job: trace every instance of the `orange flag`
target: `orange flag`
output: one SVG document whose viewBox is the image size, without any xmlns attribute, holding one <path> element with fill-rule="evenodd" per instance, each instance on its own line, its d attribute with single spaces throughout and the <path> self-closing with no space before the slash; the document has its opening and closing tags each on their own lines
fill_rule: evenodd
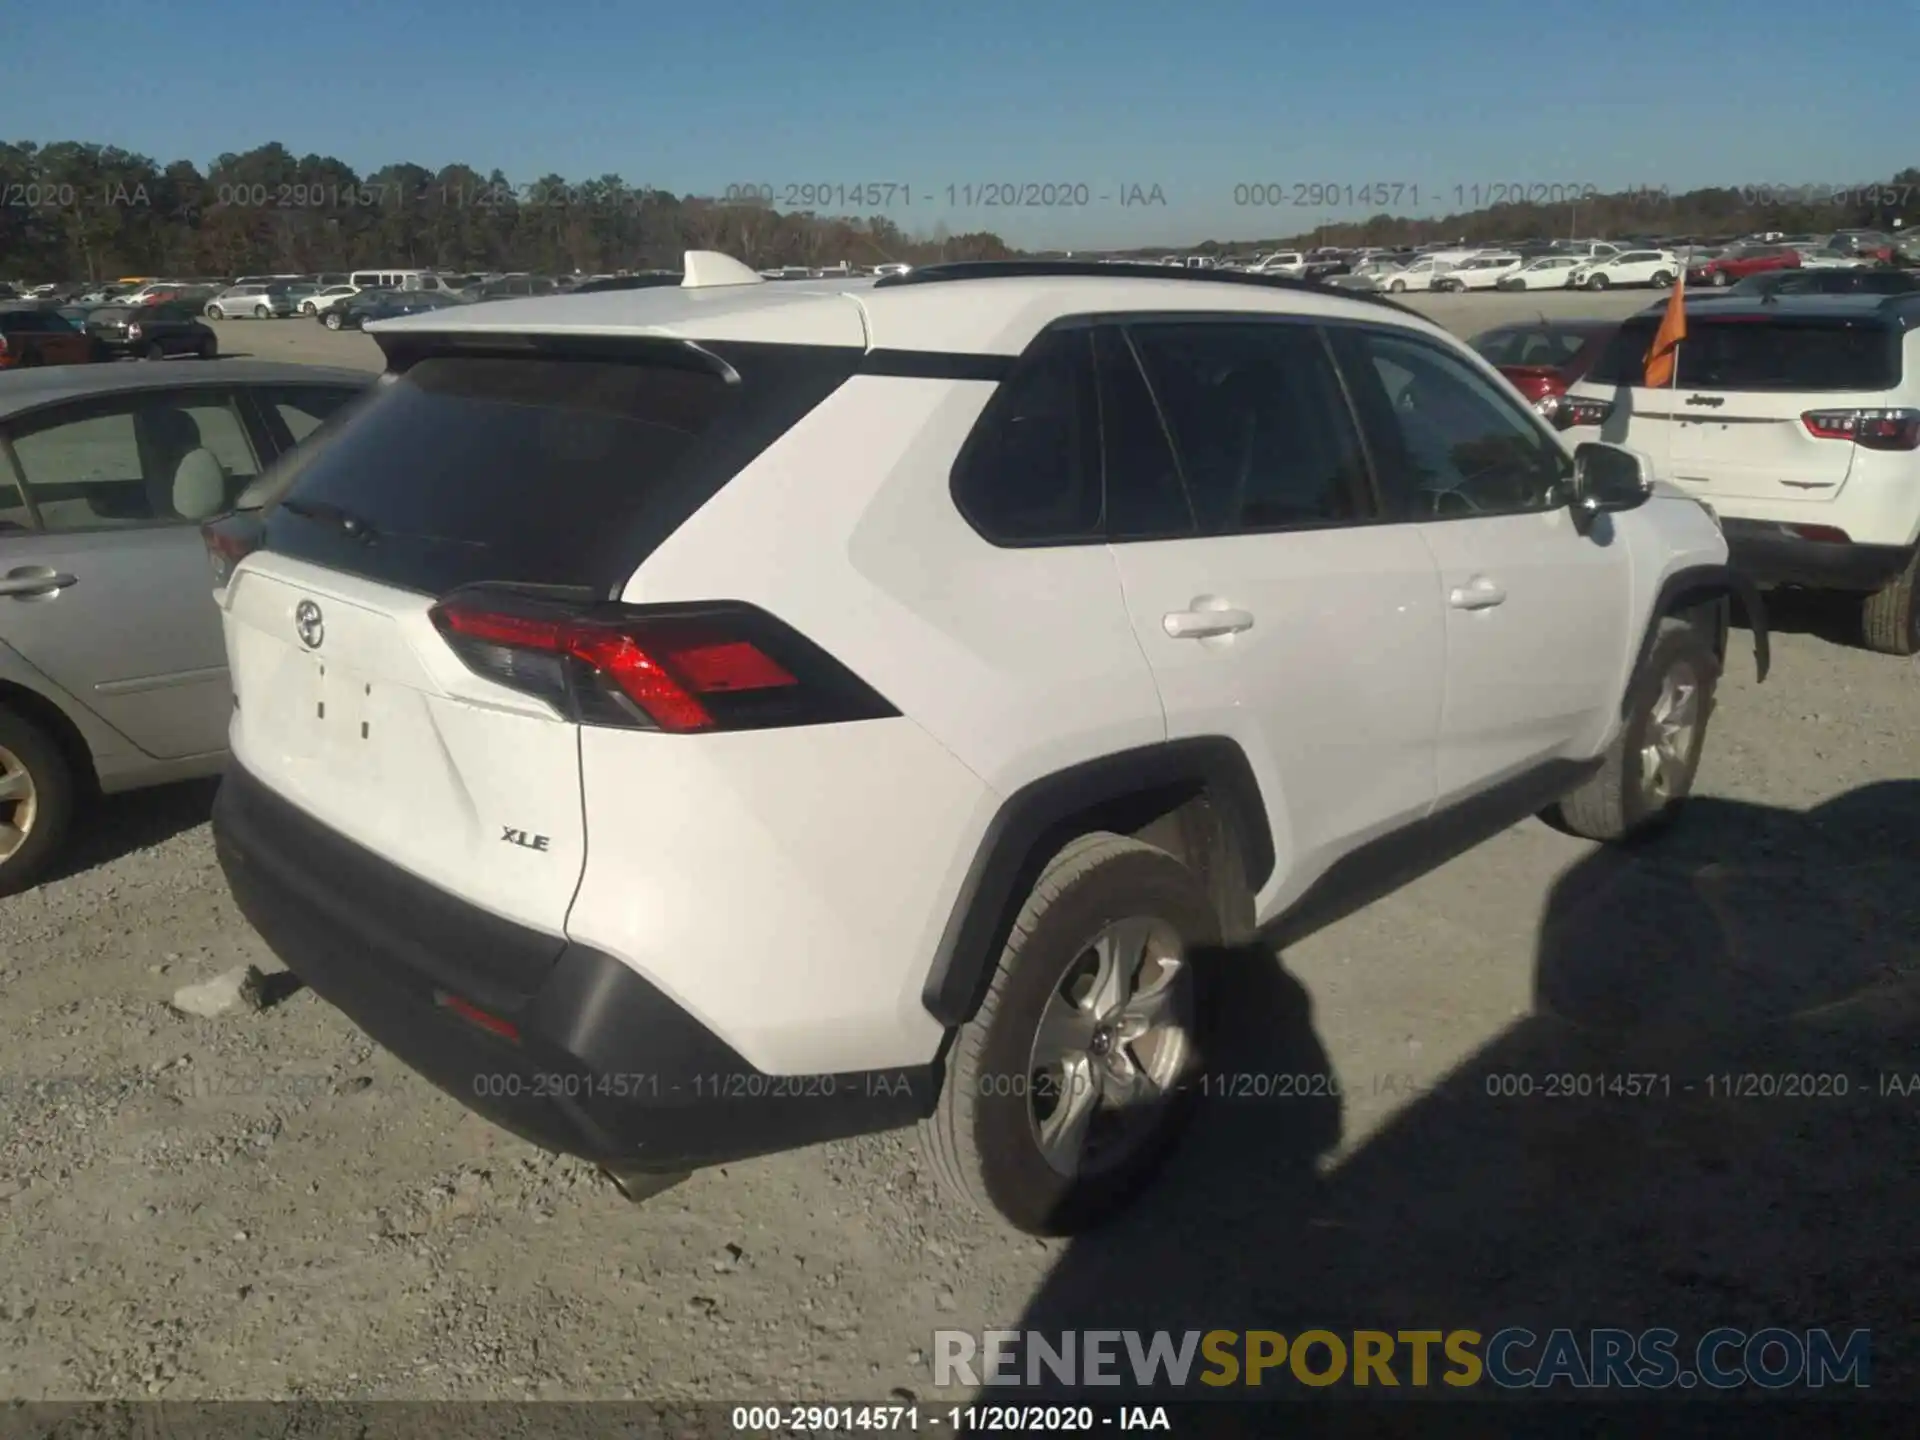
<svg viewBox="0 0 1920 1440">
<path fill-rule="evenodd" d="M 1685 339 L 1687 331 L 1684 304 L 1685 277 L 1684 270 L 1676 280 L 1664 316 L 1645 359 L 1644 386 L 1650 389 L 1662 388 L 1672 382 L 1675 372 L 1677 347 Z"/>
</svg>

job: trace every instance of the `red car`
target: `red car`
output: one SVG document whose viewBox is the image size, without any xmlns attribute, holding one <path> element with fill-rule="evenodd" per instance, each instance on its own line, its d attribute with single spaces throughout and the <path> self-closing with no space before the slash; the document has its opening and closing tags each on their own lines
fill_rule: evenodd
<svg viewBox="0 0 1920 1440">
<path fill-rule="evenodd" d="M 1687 284 L 1726 287 L 1750 275 L 1783 268 L 1798 268 L 1801 264 L 1801 253 L 1793 247 L 1776 245 L 1757 245 L 1734 248 L 1698 266 L 1688 267 Z"/>
<path fill-rule="evenodd" d="M 1501 372 L 1540 413 L 1559 426 L 1559 400 L 1569 386 L 1584 376 L 1621 324 L 1615 320 L 1575 319 L 1549 322 L 1545 319 L 1491 329 L 1469 341 L 1473 349 Z"/>
</svg>

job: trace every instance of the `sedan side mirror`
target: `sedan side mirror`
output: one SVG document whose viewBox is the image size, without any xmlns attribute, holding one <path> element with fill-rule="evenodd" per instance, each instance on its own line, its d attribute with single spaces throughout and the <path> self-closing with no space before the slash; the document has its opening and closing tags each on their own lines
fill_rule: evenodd
<svg viewBox="0 0 1920 1440">
<path fill-rule="evenodd" d="M 1600 514 L 1629 510 L 1644 504 L 1653 492 L 1654 479 L 1650 465 L 1643 454 L 1605 442 L 1583 442 L 1575 449 L 1572 509 L 1576 525 L 1584 532 Z"/>
</svg>

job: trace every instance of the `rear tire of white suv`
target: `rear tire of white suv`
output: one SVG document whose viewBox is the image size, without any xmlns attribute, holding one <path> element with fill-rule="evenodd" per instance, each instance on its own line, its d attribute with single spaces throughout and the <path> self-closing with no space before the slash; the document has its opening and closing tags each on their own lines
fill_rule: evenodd
<svg viewBox="0 0 1920 1440">
<path fill-rule="evenodd" d="M 1542 816 L 1556 827 L 1583 838 L 1608 841 L 1631 839 L 1662 828 L 1677 816 L 1692 788 L 1711 715 L 1721 666 L 1712 647 L 1698 628 L 1679 619 L 1665 618 L 1642 667 L 1630 683 L 1626 721 L 1605 755 L 1601 769 Z"/>
<path fill-rule="evenodd" d="M 74 811 L 76 791 L 72 770 L 58 745 L 44 730 L 13 710 L 0 705 L 0 896 L 15 894 L 34 883 L 62 845 Z"/>
<path fill-rule="evenodd" d="M 1862 633 L 1868 649 L 1884 654 L 1910 656 L 1920 653 L 1920 595 L 1915 594 L 1920 577 L 1919 555 L 1897 579 L 1865 598 L 1862 605 Z"/>
<path fill-rule="evenodd" d="M 929 1167 L 947 1192 L 1031 1235 L 1068 1235 L 1088 1229 L 1120 1211 L 1151 1181 L 1187 1126 L 1194 1098 L 1187 1081 L 1198 1058 L 1203 995 L 1194 951 L 1218 942 L 1218 919 L 1196 873 L 1165 851 L 1119 835 L 1095 832 L 1072 841 L 1047 865 L 1016 920 L 980 1008 L 953 1040 L 937 1110 L 921 1127 Z"/>
</svg>

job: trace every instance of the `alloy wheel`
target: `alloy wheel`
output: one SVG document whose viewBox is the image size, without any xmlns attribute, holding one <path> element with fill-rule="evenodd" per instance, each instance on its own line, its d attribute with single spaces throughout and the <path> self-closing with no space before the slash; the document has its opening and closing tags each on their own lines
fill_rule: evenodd
<svg viewBox="0 0 1920 1440">
<path fill-rule="evenodd" d="M 1683 796 L 1701 717 L 1701 687 L 1699 675 L 1689 662 L 1677 662 L 1666 671 L 1651 711 L 1640 753 L 1641 784 L 1650 809 L 1658 809 Z"/>
<path fill-rule="evenodd" d="M 33 828 L 38 813 L 38 792 L 31 774 L 13 751 L 0 745 L 0 862 L 10 859 L 26 841 Z"/>
<path fill-rule="evenodd" d="M 1169 923 L 1150 917 L 1131 917 L 1107 923 L 1082 949 L 1063 974 L 1038 1022 L 1028 1064 L 1028 1107 L 1033 1136 L 1049 1167 L 1073 1177 L 1109 1170 L 1125 1163 L 1150 1139 L 1154 1119 L 1180 1083 L 1194 1048 L 1194 986 L 1181 937 Z"/>
</svg>

